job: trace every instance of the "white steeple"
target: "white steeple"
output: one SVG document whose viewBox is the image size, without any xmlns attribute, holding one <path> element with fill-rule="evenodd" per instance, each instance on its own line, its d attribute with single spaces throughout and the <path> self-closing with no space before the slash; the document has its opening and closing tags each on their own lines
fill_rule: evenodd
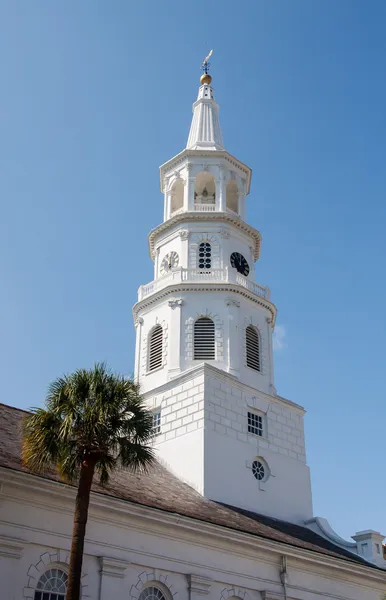
<svg viewBox="0 0 386 600">
<path fill-rule="evenodd" d="M 302 407 L 275 395 L 272 341 L 276 310 L 270 299 L 270 290 L 256 281 L 261 235 L 255 228 L 246 222 L 246 198 L 249 192 L 251 169 L 225 151 L 210 76 L 206 71 L 202 76 L 197 100 L 193 106 L 193 119 L 186 148 L 160 167 L 160 181 L 164 199 L 164 219 L 149 235 L 149 250 L 154 263 L 154 279 L 139 288 L 138 301 L 133 309 L 136 331 L 136 351 L 135 376 L 148 405 L 153 409 L 155 442 L 159 456 L 177 474 L 207 498 L 297 522 L 312 518 L 310 479 L 305 457 Z M 227 475 L 218 467 L 227 464 Z M 207 72 L 208 64 L 206 58 L 203 67 Z"/>
<path fill-rule="evenodd" d="M 206 71 L 201 77 L 201 85 L 198 92 L 197 100 L 193 105 L 193 116 L 190 130 L 186 148 L 193 150 L 224 150 L 224 144 L 219 119 L 219 108 L 214 99 L 214 91 L 210 84 L 212 79 Z"/>
</svg>

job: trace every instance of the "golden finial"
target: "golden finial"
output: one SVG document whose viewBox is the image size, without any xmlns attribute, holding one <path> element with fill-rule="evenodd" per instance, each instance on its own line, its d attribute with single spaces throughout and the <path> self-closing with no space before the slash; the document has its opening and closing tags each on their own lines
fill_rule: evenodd
<svg viewBox="0 0 386 600">
<path fill-rule="evenodd" d="M 210 50 L 209 54 L 206 57 L 203 62 L 201 67 L 204 72 L 201 77 L 200 81 L 202 85 L 206 84 L 210 84 L 213 78 L 209 75 L 208 71 L 210 67 L 209 59 L 211 56 L 214 50 Z"/>
</svg>

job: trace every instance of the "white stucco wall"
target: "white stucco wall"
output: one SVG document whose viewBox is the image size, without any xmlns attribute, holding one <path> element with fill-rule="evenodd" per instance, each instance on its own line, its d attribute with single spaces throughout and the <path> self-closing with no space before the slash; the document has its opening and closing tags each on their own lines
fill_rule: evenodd
<svg viewBox="0 0 386 600">
<path fill-rule="evenodd" d="M 210 600 L 228 600 L 232 595 L 244 600 L 284 599 L 280 575 L 282 556 L 286 555 L 288 576 L 287 599 L 318 600 L 322 597 L 339 600 L 378 600 L 386 585 L 386 573 L 259 538 L 174 515 L 142 507 L 96 494 L 92 499 L 86 538 L 82 583 L 82 598 L 92 600 L 111 600 L 118 597 L 137 600 L 143 587 L 150 582 L 161 586 L 168 600 L 195 600 L 205 595 Z M 21 600 L 33 597 L 38 579 L 45 570 L 53 566 L 67 570 L 72 522 L 74 491 L 66 486 L 0 468 L 0 479 L 2 492 L 0 530 L 0 600 Z"/>
</svg>

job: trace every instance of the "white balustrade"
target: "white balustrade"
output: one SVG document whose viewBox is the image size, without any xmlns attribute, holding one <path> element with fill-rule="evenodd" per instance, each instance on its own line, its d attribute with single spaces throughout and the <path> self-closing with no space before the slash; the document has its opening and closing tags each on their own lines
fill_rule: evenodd
<svg viewBox="0 0 386 600">
<path fill-rule="evenodd" d="M 268 287 L 261 286 L 257 283 L 250 280 L 238 273 L 233 269 L 226 268 L 222 269 L 212 268 L 207 270 L 203 269 L 190 269 L 178 268 L 171 271 L 162 277 L 140 287 L 138 291 L 138 299 L 139 301 L 161 289 L 166 287 L 171 284 L 183 282 L 192 283 L 203 283 L 208 282 L 213 283 L 217 282 L 222 283 L 233 283 L 241 286 L 247 289 L 253 293 L 268 300 L 270 299 L 270 291 Z"/>
<path fill-rule="evenodd" d="M 196 204 L 198 203 L 194 204 L 194 209 L 195 211 L 204 212 L 214 212 L 216 209 L 216 205 L 214 204 Z"/>
</svg>

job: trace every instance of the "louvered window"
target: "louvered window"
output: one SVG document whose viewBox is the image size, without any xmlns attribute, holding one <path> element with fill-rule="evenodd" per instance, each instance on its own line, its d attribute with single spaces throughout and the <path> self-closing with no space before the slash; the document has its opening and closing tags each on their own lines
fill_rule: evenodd
<svg viewBox="0 0 386 600">
<path fill-rule="evenodd" d="M 198 268 L 201 270 L 210 269 L 211 267 L 211 244 L 207 242 L 203 242 L 199 244 L 198 255 Z"/>
<path fill-rule="evenodd" d="M 162 366 L 163 337 L 163 331 L 161 325 L 156 325 L 153 329 L 150 334 L 149 347 L 149 371 L 154 370 Z"/>
<path fill-rule="evenodd" d="M 260 345 L 259 334 L 256 328 L 251 325 L 246 328 L 246 358 L 247 366 L 257 371 L 260 371 Z"/>
<path fill-rule="evenodd" d="M 198 318 L 194 325 L 194 360 L 211 360 L 215 359 L 215 324 L 210 318 L 206 317 Z"/>
</svg>

